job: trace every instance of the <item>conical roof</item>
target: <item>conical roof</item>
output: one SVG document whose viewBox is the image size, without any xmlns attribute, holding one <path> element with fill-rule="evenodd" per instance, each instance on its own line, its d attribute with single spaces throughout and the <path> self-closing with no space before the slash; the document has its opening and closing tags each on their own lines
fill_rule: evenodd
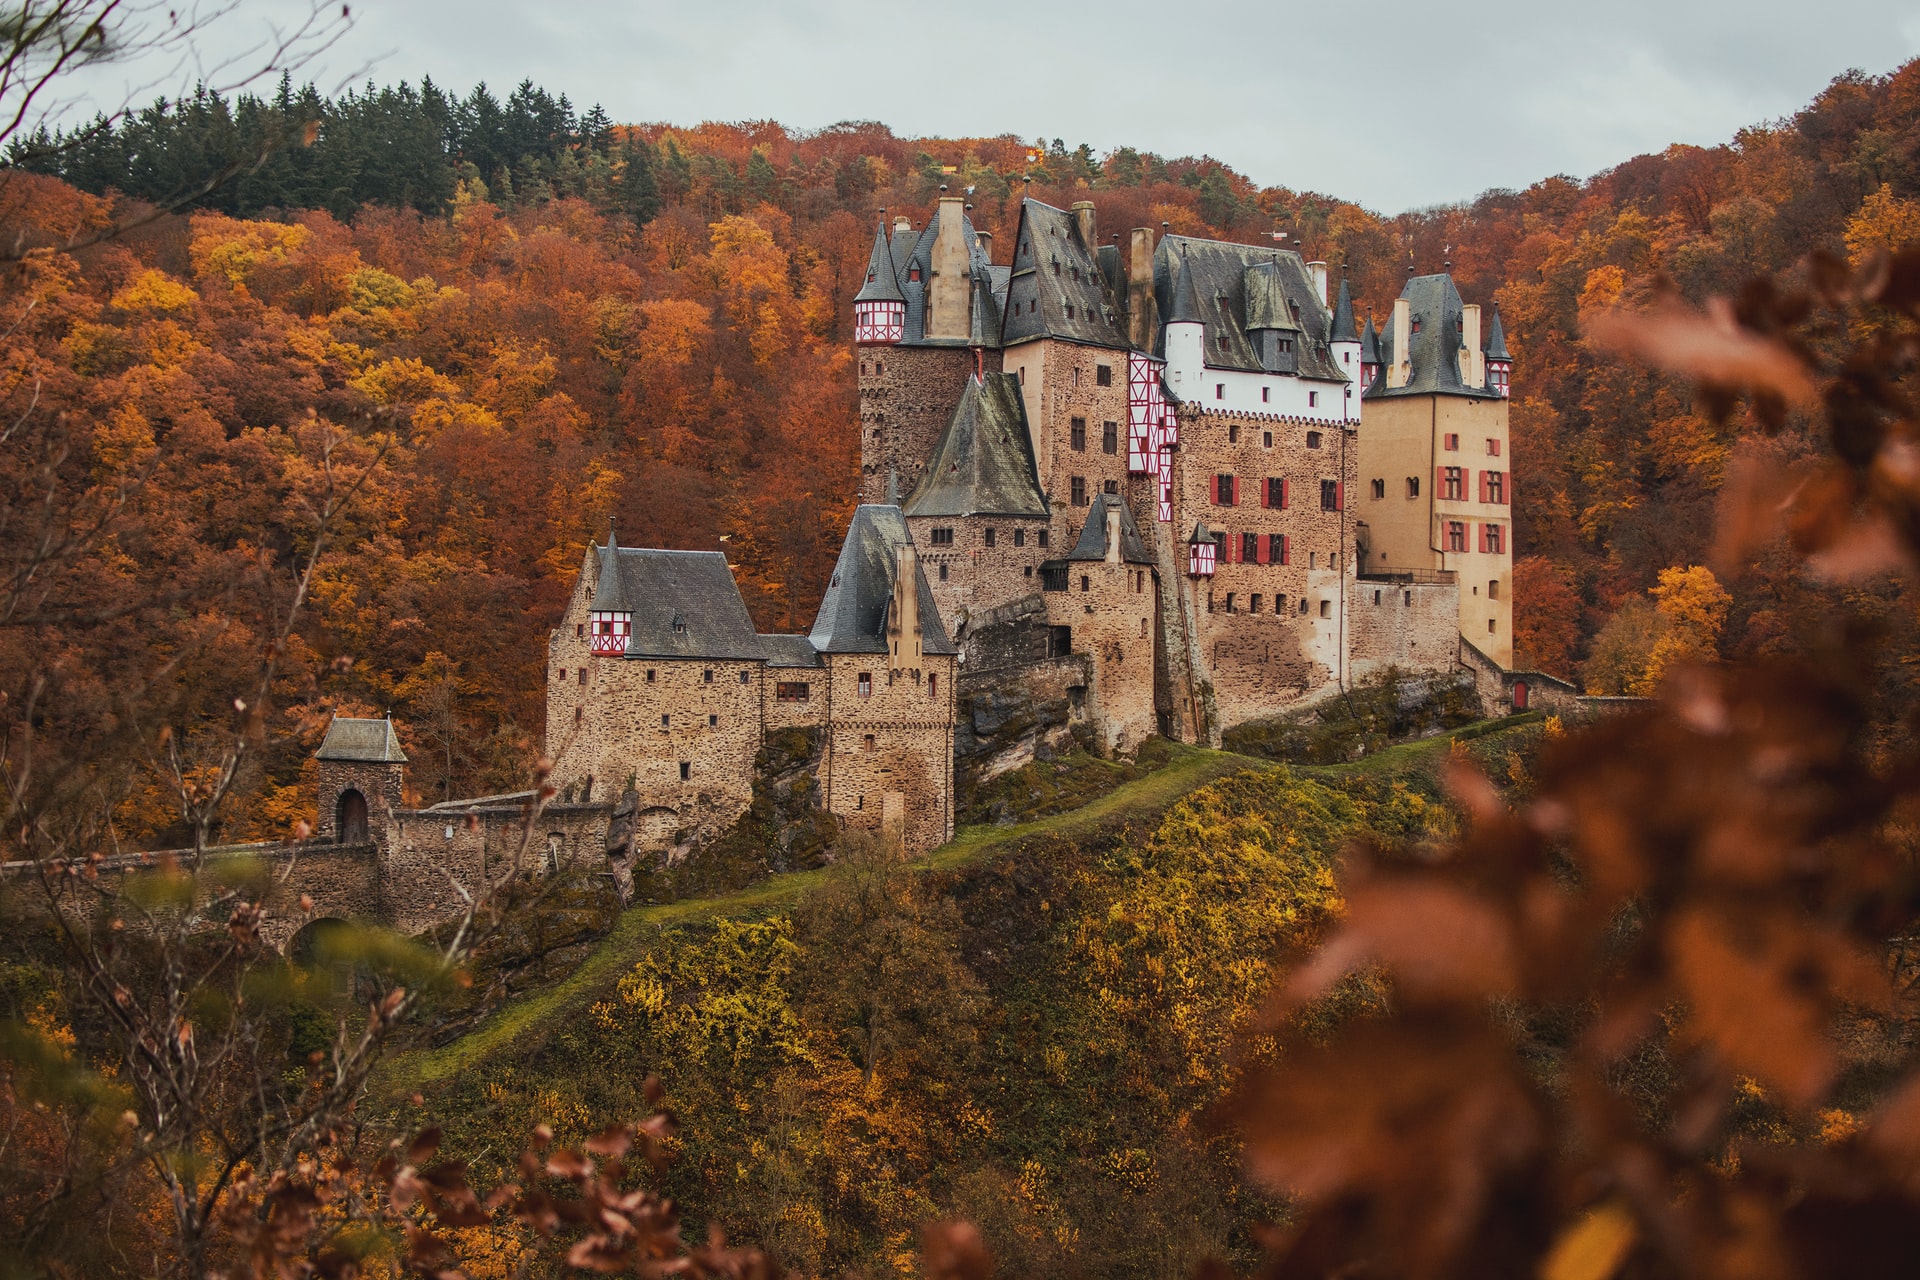
<svg viewBox="0 0 1920 1280">
<path fill-rule="evenodd" d="M 1153 559 L 1145 547 L 1131 512 L 1119 496 L 1104 493 L 1097 496 L 1090 509 L 1076 544 L 1065 558 L 1070 561 L 1104 561 L 1108 553 L 1108 512 L 1116 509 L 1120 518 L 1120 559 L 1127 564 L 1154 564 Z"/>
<path fill-rule="evenodd" d="M 1215 541 L 1215 536 L 1203 520 L 1196 524 L 1192 535 L 1188 541 L 1192 544 L 1199 544 Z"/>
<path fill-rule="evenodd" d="M 1340 285 L 1329 333 L 1329 342 L 1346 342 L 1354 340 L 1356 328 L 1349 286 L 1343 273 Z"/>
<path fill-rule="evenodd" d="M 619 571 L 620 553 L 614 528 L 610 520 L 608 540 L 602 551 L 599 580 L 592 606 L 594 612 L 632 612 L 632 606 L 627 602 L 623 584 L 623 574 Z"/>
<path fill-rule="evenodd" d="M 1171 307 L 1165 323 L 1204 322 L 1204 316 L 1200 307 L 1190 264 L 1183 254 L 1176 280 Z"/>
<path fill-rule="evenodd" d="M 908 516 L 958 517 L 980 515 L 1045 519 L 1049 513 L 1039 482 L 1018 378 L 1006 373 L 989 373 L 982 379 L 968 378 L 952 417 L 935 446 L 924 475 L 903 508 Z"/>
<path fill-rule="evenodd" d="M 865 283 L 855 297 L 854 302 L 905 302 L 905 296 L 900 288 L 894 269 L 892 254 L 887 240 L 884 225 L 877 230 L 869 261 Z"/>
<path fill-rule="evenodd" d="M 1360 358 L 1363 364 L 1377 365 L 1381 363 L 1380 356 L 1379 339 L 1372 314 L 1369 312 L 1360 340 L 1361 350 Z"/>
<path fill-rule="evenodd" d="M 1493 309 L 1492 318 L 1485 349 L 1485 358 L 1492 360 L 1511 361 L 1511 356 L 1506 345 L 1499 308 L 1496 303 Z"/>
</svg>

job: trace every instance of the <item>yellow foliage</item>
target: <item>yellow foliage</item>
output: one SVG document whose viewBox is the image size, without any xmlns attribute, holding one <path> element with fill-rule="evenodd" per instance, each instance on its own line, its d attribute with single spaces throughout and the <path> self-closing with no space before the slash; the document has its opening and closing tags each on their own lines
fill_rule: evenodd
<svg viewBox="0 0 1920 1280">
<path fill-rule="evenodd" d="M 385 360 L 368 368 L 348 380 L 348 385 L 378 405 L 386 407 L 438 397 L 451 398 L 459 394 L 456 384 L 418 358 L 406 357 Z"/>
<path fill-rule="evenodd" d="M 468 402 L 435 397 L 422 402 L 413 410 L 412 417 L 415 432 L 426 439 L 453 429 L 462 429 L 494 434 L 502 429 L 499 419 L 485 407 Z"/>
<path fill-rule="evenodd" d="M 1591 270 L 1586 276 L 1579 299 L 1578 306 L 1582 313 L 1605 310 L 1619 305 L 1626 286 L 1625 274 L 1621 267 L 1609 263 Z"/>
<path fill-rule="evenodd" d="M 191 219 L 190 255 L 197 277 L 204 279 L 219 277 L 236 287 L 243 287 L 263 264 L 284 264 L 311 240 L 311 233 L 303 226 L 231 219 L 220 215 L 200 214 Z"/>
<path fill-rule="evenodd" d="M 672 369 L 684 367 L 692 358 L 698 345 L 710 338 L 712 332 L 711 315 L 707 307 L 697 302 L 681 299 L 661 299 L 641 303 L 638 308 L 642 321 L 640 345 L 649 363 Z"/>
<path fill-rule="evenodd" d="M 145 310 L 166 313 L 191 309 L 198 300 L 198 294 L 187 285 L 156 269 L 142 271 L 114 295 L 109 304 L 116 309 L 127 311 Z"/>
<path fill-rule="evenodd" d="M 1920 202 L 1896 197 L 1889 184 L 1884 184 L 1868 196 L 1848 222 L 1844 234 L 1850 260 L 1856 269 L 1877 252 L 1894 252 L 1920 243 Z"/>
<path fill-rule="evenodd" d="M 1657 586 L 1650 589 L 1658 611 L 1668 626 L 1653 644 L 1644 675 L 1630 686 L 1630 692 L 1642 695 L 1650 694 L 1669 670 L 1684 662 L 1712 661 L 1717 655 L 1717 643 L 1732 603 L 1731 595 L 1721 586 L 1709 568 L 1699 565 L 1662 569 Z"/>
</svg>

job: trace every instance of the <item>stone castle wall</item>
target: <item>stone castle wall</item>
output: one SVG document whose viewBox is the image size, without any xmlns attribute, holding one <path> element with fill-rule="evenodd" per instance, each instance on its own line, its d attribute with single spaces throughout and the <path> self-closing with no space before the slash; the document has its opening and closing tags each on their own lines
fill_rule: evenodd
<svg viewBox="0 0 1920 1280">
<path fill-rule="evenodd" d="M 1075 543 L 1094 497 L 1103 492 L 1127 493 L 1126 436 L 1128 418 L 1127 357 L 1126 352 L 1051 340 L 1037 340 L 1004 351 L 1003 368 L 1019 377 L 1041 485 L 1049 500 L 1056 554 L 1064 555 Z M 1073 427 L 1076 417 L 1085 423 L 1084 447 L 1075 449 Z M 1106 452 L 1106 425 L 1115 427 L 1114 452 Z M 1101 369 L 1105 368 L 1108 384 L 1101 385 Z M 1076 498 L 1075 477 L 1082 481 Z"/>
<path fill-rule="evenodd" d="M 857 350 L 861 459 L 860 502 L 887 503 L 890 474 L 897 478 L 898 502 L 911 495 L 942 432 L 946 428 L 966 381 L 975 370 L 974 352 L 966 347 L 861 346 Z M 999 371 L 999 352 L 983 351 L 984 372 Z"/>
<path fill-rule="evenodd" d="M 1048 520 L 982 516 L 963 517 L 914 517 L 907 520 L 920 563 L 928 581 L 949 637 L 964 634 L 979 616 L 1040 589 L 1040 564 L 1065 552 L 1054 545 Z M 951 531 L 951 543 L 936 542 L 935 530 Z M 986 541 L 990 530 L 992 546 Z"/>
<path fill-rule="evenodd" d="M 1411 674 L 1445 673 L 1460 667 L 1459 587 L 1453 580 L 1416 582 L 1389 578 L 1362 578 L 1349 581 L 1349 632 L 1351 680 L 1357 684 L 1392 669 Z"/>
<path fill-rule="evenodd" d="M 846 829 L 888 835 L 891 819 L 909 855 L 919 855 L 952 838 L 954 808 L 952 780 L 955 661 L 950 657 L 923 655 L 919 671 L 889 670 L 886 654 L 829 654 L 827 660 L 829 707 L 828 744 L 823 772 L 826 807 Z M 869 676 L 867 695 L 860 693 L 862 674 Z"/>
<path fill-rule="evenodd" d="M 1077 561 L 1066 564 L 1067 590 L 1045 593 L 1050 624 L 1070 628 L 1072 650 L 1089 658 L 1088 710 L 1096 745 L 1105 753 L 1131 753 L 1158 729 L 1153 652 L 1158 589 L 1152 567 L 1105 561 Z"/>
</svg>

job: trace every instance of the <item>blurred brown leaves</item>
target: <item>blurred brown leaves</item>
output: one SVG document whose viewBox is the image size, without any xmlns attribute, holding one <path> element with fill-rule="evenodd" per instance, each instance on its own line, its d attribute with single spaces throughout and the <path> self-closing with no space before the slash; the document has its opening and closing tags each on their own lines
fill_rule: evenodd
<svg viewBox="0 0 1920 1280">
<path fill-rule="evenodd" d="M 1915 931 L 1920 885 L 1912 855 L 1920 750 L 1870 745 L 1872 629 L 1841 616 L 1824 651 L 1673 673 L 1651 703 L 1547 743 L 1532 796 L 1511 810 L 1482 778 L 1460 771 L 1451 782 L 1469 823 L 1457 846 L 1432 863 L 1356 850 L 1344 871 L 1349 912 L 1337 930 L 1278 987 L 1267 1020 L 1280 1029 L 1349 972 L 1376 965 L 1390 975 L 1390 1014 L 1347 1025 L 1323 1044 L 1300 1043 L 1242 1085 L 1234 1109 L 1255 1177 L 1296 1199 L 1293 1221 L 1270 1239 L 1270 1274 L 1289 1276 L 1767 1277 L 1896 1274 L 1920 1248 L 1920 1076 L 1914 1073 L 1912 1011 L 1893 988 L 1892 942 Z M 1846 580 L 1920 562 L 1920 426 L 1912 377 L 1920 358 L 1920 252 L 1849 269 L 1834 258 L 1815 259 L 1797 290 L 1761 281 L 1727 304 L 1594 319 L 1591 342 L 1694 378 L 1707 411 L 1725 420 L 1744 403 L 1761 430 L 1815 429 L 1829 445 L 1823 463 L 1783 476 L 1750 462 L 1728 477 L 1715 570 L 1735 575 L 1755 550 L 1787 533 L 1807 572 Z M 1876 1074 L 1851 1070 L 1842 1024 L 1898 1046 Z"/>
</svg>

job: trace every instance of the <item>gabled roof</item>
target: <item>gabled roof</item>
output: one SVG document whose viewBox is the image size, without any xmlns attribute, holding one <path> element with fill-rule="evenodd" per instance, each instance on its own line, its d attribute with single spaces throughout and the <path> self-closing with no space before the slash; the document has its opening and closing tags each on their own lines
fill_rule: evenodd
<svg viewBox="0 0 1920 1280">
<path fill-rule="evenodd" d="M 390 720 L 336 717 L 330 723 L 323 742 L 315 754 L 321 760 L 374 763 L 405 763 L 407 758 L 402 750 Z"/>
<path fill-rule="evenodd" d="M 1129 346 L 1096 256 L 1095 247 L 1082 243 L 1077 219 L 1070 213 L 1031 199 L 1023 200 L 1020 224 L 1016 238 L 1002 334 L 1004 344 L 1045 337 L 1119 349 Z"/>
<path fill-rule="evenodd" d="M 896 570 L 896 547 L 912 542 L 902 510 L 894 506 L 862 505 L 856 510 L 809 638 L 819 653 L 887 653 L 886 630 Z M 951 656 L 956 652 L 948 639 L 924 571 L 916 570 L 923 652 Z"/>
<path fill-rule="evenodd" d="M 1259 373 L 1265 369 L 1248 335 L 1249 319 L 1248 278 L 1272 293 L 1254 303 L 1253 320 L 1270 319 L 1270 311 L 1279 307 L 1298 328 L 1298 375 L 1322 381 L 1347 382 L 1349 377 L 1327 348 L 1332 316 L 1318 292 L 1304 259 L 1298 252 L 1172 235 L 1162 237 L 1154 255 L 1154 286 L 1159 313 L 1167 318 L 1155 338 L 1154 354 L 1165 356 L 1164 324 L 1197 318 L 1206 324 L 1205 361 L 1209 367 Z M 1183 275 L 1191 274 L 1191 298 L 1184 297 Z"/>
<path fill-rule="evenodd" d="M 1329 342 L 1355 341 L 1356 327 L 1349 286 L 1343 271 L 1329 332 Z"/>
<path fill-rule="evenodd" d="M 591 609 L 603 610 L 611 592 L 632 615 L 632 626 L 626 657 L 687 658 L 754 660 L 763 656 L 754 628 L 723 553 L 621 548 L 611 546 L 602 555 L 601 577 Z"/>
<path fill-rule="evenodd" d="M 1128 564 L 1153 564 L 1153 559 L 1145 547 L 1130 509 L 1118 495 L 1099 494 L 1091 506 L 1077 542 L 1066 558 L 1070 561 L 1103 561 L 1107 558 L 1108 546 L 1107 537 L 1108 511 L 1117 509 L 1120 515 L 1120 559 Z"/>
<path fill-rule="evenodd" d="M 877 229 L 868 264 L 866 281 L 855 297 L 854 302 L 905 302 L 905 296 L 900 288 L 884 226 Z"/>
<path fill-rule="evenodd" d="M 1278 265 L 1272 262 L 1257 262 L 1245 269 L 1242 280 L 1244 329 L 1250 331 L 1265 329 L 1299 332 L 1301 326 L 1292 314 L 1291 302 L 1284 289 Z"/>
<path fill-rule="evenodd" d="M 1419 330 L 1411 335 L 1411 373 L 1405 386 L 1388 386 L 1385 378 L 1365 393 L 1370 399 L 1430 394 L 1445 394 L 1476 398 L 1499 398 L 1497 387 L 1471 388 L 1462 381 L 1458 360 L 1463 344 L 1461 328 L 1463 302 L 1449 274 L 1418 276 L 1407 281 L 1400 296 L 1409 301 L 1410 317 Z M 1382 366 L 1390 369 L 1399 356 L 1393 350 L 1392 325 L 1378 340 Z"/>
<path fill-rule="evenodd" d="M 819 653 L 815 650 L 809 637 L 802 635 L 774 635 L 762 634 L 757 637 L 769 668 L 787 669 L 802 668 L 819 668 L 822 664 Z"/>
<path fill-rule="evenodd" d="M 1485 348 L 1486 359 L 1495 360 L 1511 361 L 1512 357 L 1507 348 L 1499 309 L 1497 304 L 1493 307 L 1491 322 Z"/>
<path fill-rule="evenodd" d="M 953 415 L 935 446 L 917 488 L 904 505 L 905 515 L 951 517 L 978 515 L 1045 518 L 1049 512 L 1038 478 L 1018 378 L 1004 373 L 988 373 L 983 380 L 968 377 Z"/>
</svg>

